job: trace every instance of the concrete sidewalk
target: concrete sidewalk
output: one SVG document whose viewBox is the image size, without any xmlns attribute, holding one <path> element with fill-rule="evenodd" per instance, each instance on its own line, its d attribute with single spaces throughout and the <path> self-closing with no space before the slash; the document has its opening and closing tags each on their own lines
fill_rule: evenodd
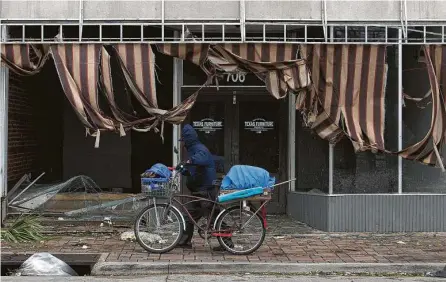
<svg viewBox="0 0 446 282">
<path fill-rule="evenodd" d="M 173 262 L 177 261 L 186 262 L 258 262 L 281 263 L 437 263 L 446 262 L 446 234 L 421 234 L 402 234 L 390 235 L 368 234 L 346 234 L 338 235 L 322 234 L 267 236 L 264 243 L 257 252 L 246 256 L 238 256 L 223 252 L 214 252 L 208 247 L 204 247 L 204 240 L 196 236 L 193 242 L 194 248 L 191 250 L 175 249 L 165 254 L 149 254 L 134 242 L 122 241 L 119 234 L 69 235 L 58 236 L 44 242 L 32 244 L 8 244 L 2 241 L 1 252 L 24 253 L 31 253 L 44 251 L 55 253 L 109 253 L 104 261 L 113 262 L 163 262 L 168 261 Z M 215 239 L 210 242 L 214 247 L 218 244 Z"/>
<path fill-rule="evenodd" d="M 200 270 L 205 264 L 216 272 L 226 270 L 234 272 L 242 271 L 251 272 L 261 270 L 287 269 L 288 273 L 307 271 L 324 271 L 330 272 L 356 270 L 389 272 L 403 272 L 411 269 L 418 273 L 440 270 L 446 265 L 446 233 L 377 234 L 365 233 L 328 234 L 312 229 L 288 219 L 276 218 L 271 223 L 264 243 L 257 252 L 246 256 L 237 256 L 224 252 L 213 252 L 198 235 L 194 237 L 192 250 L 175 249 L 165 254 L 149 254 L 135 242 L 120 240 L 120 235 L 125 229 L 101 230 L 100 226 L 79 229 L 73 234 L 73 228 L 56 227 L 50 240 L 36 244 L 9 244 L 2 242 L 1 249 L 3 253 L 23 253 L 48 252 L 55 254 L 68 253 L 91 253 L 102 254 L 101 261 L 96 268 L 97 273 L 106 274 L 110 267 L 130 271 L 140 269 L 142 274 L 149 269 L 157 269 L 162 273 L 176 269 L 180 272 L 190 269 Z M 218 245 L 217 241 L 213 238 L 211 245 Z M 100 264 L 104 268 L 98 268 Z"/>
<path fill-rule="evenodd" d="M 319 276 L 292 276 L 270 275 L 265 276 L 249 275 L 152 275 L 145 277 L 124 278 L 114 277 L 65 277 L 62 279 L 66 282 L 114 282 L 118 281 L 123 282 L 164 282 L 168 281 L 187 282 L 217 282 L 250 281 L 258 281 L 265 282 L 269 281 L 284 282 L 342 282 L 398 282 L 433 282 L 438 280 L 434 278 L 410 277 L 403 278 L 387 277 L 351 277 L 331 276 L 327 277 Z M 42 281 L 42 277 L 25 277 L 2 277 L 2 282 L 38 282 Z M 45 277 L 45 282 L 60 282 L 60 277 Z"/>
</svg>

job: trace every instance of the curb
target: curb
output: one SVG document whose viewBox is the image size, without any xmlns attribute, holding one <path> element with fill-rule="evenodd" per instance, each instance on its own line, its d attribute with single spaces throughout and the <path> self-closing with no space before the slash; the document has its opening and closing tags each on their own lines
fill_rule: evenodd
<svg viewBox="0 0 446 282">
<path fill-rule="evenodd" d="M 195 273 L 232 274 L 241 274 L 245 273 L 256 274 L 274 273 L 287 274 L 309 274 L 313 273 L 326 274 L 357 274 L 380 275 L 398 274 L 413 275 L 424 275 L 429 272 L 434 272 L 439 271 L 445 268 L 445 263 L 402 263 L 398 264 L 378 263 L 257 263 L 233 262 L 229 263 L 221 262 L 202 262 L 198 263 L 190 262 L 109 262 L 99 261 L 93 268 L 91 272 L 91 276 L 134 276 L 152 274 L 191 274 Z"/>
</svg>

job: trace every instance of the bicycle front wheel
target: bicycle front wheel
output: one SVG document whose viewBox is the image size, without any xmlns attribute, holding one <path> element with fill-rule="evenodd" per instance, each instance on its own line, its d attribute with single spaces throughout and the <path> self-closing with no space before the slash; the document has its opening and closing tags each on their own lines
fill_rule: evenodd
<svg viewBox="0 0 446 282">
<path fill-rule="evenodd" d="M 181 216 L 178 211 L 167 204 L 158 204 L 156 205 L 149 205 L 140 212 L 136 219 L 134 228 L 135 232 L 135 236 L 139 244 L 147 251 L 153 253 L 166 253 L 173 249 L 177 245 L 183 234 L 183 223 L 181 219 Z"/>
<path fill-rule="evenodd" d="M 224 236 L 217 237 L 220 245 L 232 254 L 241 255 L 247 255 L 256 251 L 262 244 L 266 235 L 266 231 L 263 220 L 258 213 L 256 215 L 253 211 L 242 209 L 237 206 L 226 209 L 218 220 L 216 225 L 218 232 L 226 234 L 231 237 L 222 237 Z"/>
</svg>

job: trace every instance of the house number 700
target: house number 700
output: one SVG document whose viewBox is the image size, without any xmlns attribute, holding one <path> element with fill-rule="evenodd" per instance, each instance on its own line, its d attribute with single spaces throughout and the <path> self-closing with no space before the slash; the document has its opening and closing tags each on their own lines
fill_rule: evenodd
<svg viewBox="0 0 446 282">
<path fill-rule="evenodd" d="M 229 81 L 243 83 L 245 81 L 245 77 L 246 78 L 244 73 L 235 73 L 233 74 L 227 74 L 227 82 L 231 82 Z"/>
</svg>

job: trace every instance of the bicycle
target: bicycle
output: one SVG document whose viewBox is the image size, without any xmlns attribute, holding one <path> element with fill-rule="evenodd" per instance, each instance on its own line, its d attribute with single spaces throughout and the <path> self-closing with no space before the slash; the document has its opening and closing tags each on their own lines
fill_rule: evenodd
<svg viewBox="0 0 446 282">
<path fill-rule="evenodd" d="M 254 198 L 233 201 L 222 204 L 215 200 L 189 195 L 179 194 L 179 177 L 185 166 L 180 166 L 180 170 L 169 168 L 172 172 L 172 177 L 158 189 L 147 193 L 147 198 L 151 199 L 153 203 L 142 209 L 135 221 L 135 236 L 139 244 L 147 251 L 153 253 L 165 253 L 175 248 L 179 242 L 185 230 L 186 223 L 182 211 L 198 229 L 200 234 L 207 245 L 209 237 L 216 237 L 220 245 L 230 253 L 238 255 L 246 255 L 255 252 L 263 243 L 266 233 L 266 205 L 271 199 L 269 187 L 264 189 L 264 194 Z M 191 216 L 186 206 L 194 201 L 205 201 L 213 204 L 211 212 L 207 217 L 206 226 L 200 226 Z M 257 200 L 261 202 L 260 207 L 256 210 L 252 204 L 247 204 L 247 200 Z M 212 227 L 211 225 L 213 216 L 217 206 L 221 208 Z M 181 203 L 178 199 L 190 199 L 185 204 Z M 240 205 L 233 205 L 227 208 L 224 207 L 237 201 Z M 165 199 L 167 203 L 156 203 L 161 199 Z M 150 226 L 151 223 L 155 225 L 152 230 Z M 141 228 L 141 224 L 149 225 Z M 220 188 L 217 193 L 220 194 Z"/>
</svg>

